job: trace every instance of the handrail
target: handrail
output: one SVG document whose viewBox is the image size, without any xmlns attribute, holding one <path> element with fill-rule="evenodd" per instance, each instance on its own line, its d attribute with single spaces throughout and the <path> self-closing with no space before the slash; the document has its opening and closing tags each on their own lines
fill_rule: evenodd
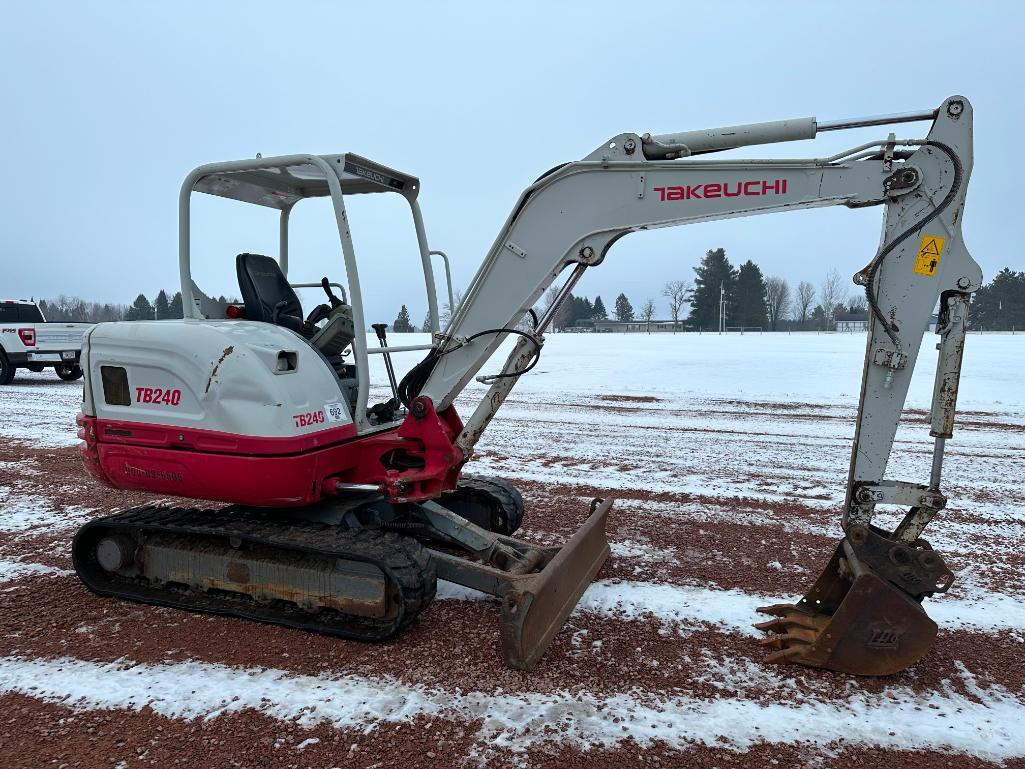
<svg viewBox="0 0 1025 769">
<path fill-rule="evenodd" d="M 449 309 L 450 317 L 454 314 L 456 309 L 455 304 L 451 276 L 449 258 L 445 252 L 438 250 L 431 250 L 428 255 L 435 256 L 441 256 L 444 261 L 449 301 Z"/>
<path fill-rule="evenodd" d="M 367 354 L 378 354 L 402 352 L 431 350 L 434 346 L 429 344 L 427 345 L 418 345 L 396 346 L 373 348 L 367 348 Z"/>
<path fill-rule="evenodd" d="M 322 288 L 322 282 L 317 282 L 315 283 L 289 283 L 290 287 L 295 288 Z M 336 282 L 329 282 L 329 286 L 337 288 L 342 292 L 342 302 L 347 305 L 348 303 L 346 291 L 344 286 Z"/>
</svg>

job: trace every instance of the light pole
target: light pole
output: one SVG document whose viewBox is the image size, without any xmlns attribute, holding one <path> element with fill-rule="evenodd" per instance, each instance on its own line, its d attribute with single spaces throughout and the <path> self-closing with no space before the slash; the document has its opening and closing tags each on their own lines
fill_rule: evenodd
<svg viewBox="0 0 1025 769">
<path fill-rule="evenodd" d="M 720 286 L 719 318 L 719 333 L 722 334 L 725 330 L 725 304 L 724 281 L 721 281 Z"/>
</svg>

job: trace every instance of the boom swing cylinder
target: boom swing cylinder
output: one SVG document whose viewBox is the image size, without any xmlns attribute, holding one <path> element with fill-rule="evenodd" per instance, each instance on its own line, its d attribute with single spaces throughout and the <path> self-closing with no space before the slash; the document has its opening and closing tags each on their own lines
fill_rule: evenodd
<svg viewBox="0 0 1025 769">
<path fill-rule="evenodd" d="M 970 104 L 956 95 L 932 111 L 823 123 L 810 118 L 673 134 L 620 134 L 581 160 L 553 168 L 523 192 L 445 330 L 440 328 L 430 256 L 417 201 L 419 180 L 354 155 L 263 158 L 199 167 L 185 180 L 180 201 L 180 265 L 187 320 L 134 325 L 130 338 L 120 327 L 100 326 L 88 335 L 82 356 L 88 373 L 80 425 L 86 466 L 109 485 L 233 503 L 228 512 L 137 510 L 87 526 L 76 540 L 76 567 L 93 590 L 124 597 L 232 613 L 359 638 L 395 632 L 429 603 L 437 576 L 498 595 L 506 662 L 532 669 L 609 554 L 604 525 L 612 500 L 596 503 L 582 528 L 561 548 L 543 549 L 512 536 L 523 514 L 518 492 L 502 480 L 459 477 L 479 438 L 516 383 L 539 360 L 547 327 L 585 270 L 602 262 L 615 240 L 637 230 L 822 206 L 884 206 L 885 220 L 880 250 L 855 277 L 872 309 L 842 524 L 845 537 L 810 592 L 798 604 L 767 607 L 770 658 L 862 674 L 890 673 L 913 664 L 928 650 L 937 629 L 921 608 L 922 599 L 948 589 L 954 577 L 920 534 L 946 502 L 939 485 L 945 441 L 951 438 L 968 303 L 982 276 L 961 240 L 961 217 L 972 161 Z M 388 346 L 384 328 L 375 326 L 381 346 L 368 349 L 358 270 L 343 197 L 368 192 L 398 192 L 410 204 L 426 286 L 433 342 L 424 346 Z M 191 281 L 190 198 L 195 190 L 265 206 L 281 213 L 279 258 L 239 255 L 239 276 L 253 320 L 226 314 Z M 288 282 L 288 216 L 300 199 L 330 196 L 345 269 L 345 286 L 321 280 L 330 300 L 305 319 Z M 938 301 L 941 339 L 931 424 L 935 447 L 931 478 L 920 484 L 885 478 L 886 466 L 924 333 Z M 926 120 L 933 121 L 925 139 L 885 138 L 825 159 L 715 160 L 712 153 L 743 146 L 813 138 L 820 131 Z M 174 409 L 132 402 L 132 388 L 150 384 L 155 371 L 180 395 Z M 370 408 L 368 362 L 370 354 L 385 356 L 392 399 Z M 474 377 L 491 387 L 464 425 L 453 402 Z M 874 526 L 874 511 L 881 504 L 907 507 L 905 518 L 892 532 Z M 520 337 L 500 371 L 481 377 L 480 370 L 510 333 Z M 389 355 L 412 348 L 426 351 L 425 359 L 398 380 Z M 571 272 L 555 303 L 539 318 L 530 309 L 565 269 Z M 278 552 L 297 585 L 266 585 L 253 575 L 274 573 Z M 310 549 L 318 531 L 331 531 L 330 548 Z M 264 606 L 270 596 L 294 601 L 282 611 Z M 220 575 L 190 571 L 182 563 L 202 564 Z M 374 597 L 363 604 L 345 591 Z M 517 325 L 530 313 L 528 331 Z"/>
</svg>

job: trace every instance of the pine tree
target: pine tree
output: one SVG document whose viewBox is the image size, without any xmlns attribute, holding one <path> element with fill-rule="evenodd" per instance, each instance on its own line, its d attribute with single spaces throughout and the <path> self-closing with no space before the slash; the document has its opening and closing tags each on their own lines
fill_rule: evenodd
<svg viewBox="0 0 1025 769">
<path fill-rule="evenodd" d="M 125 316 L 125 320 L 133 321 L 140 320 L 152 320 L 154 316 L 153 308 L 149 301 L 143 294 L 139 294 L 133 303 L 129 308 Z"/>
<path fill-rule="evenodd" d="M 563 328 L 567 328 L 575 326 L 579 320 L 587 320 L 591 318 L 593 314 L 593 306 L 587 297 L 577 297 L 570 294 L 566 299 L 559 314 L 559 325 Z"/>
<path fill-rule="evenodd" d="M 692 326 L 707 329 L 717 329 L 719 324 L 720 285 L 726 292 L 726 314 L 728 323 L 732 323 L 735 305 L 733 296 L 737 273 L 728 260 L 723 248 L 707 251 L 699 266 L 694 268 L 696 273 L 695 284 L 691 298 L 691 310 L 688 321 Z"/>
<path fill-rule="evenodd" d="M 169 304 L 169 313 L 168 317 L 174 319 L 181 319 L 184 317 L 182 296 L 180 292 L 175 292 Z"/>
<path fill-rule="evenodd" d="M 735 316 L 734 323 L 744 327 L 758 327 L 765 328 L 768 324 L 768 311 L 766 299 L 766 287 L 761 270 L 753 261 L 749 260 L 740 267 L 737 277 L 734 295 Z"/>
<path fill-rule="evenodd" d="M 557 312 L 553 321 L 553 325 L 560 329 L 564 329 L 571 325 L 575 321 L 576 303 L 576 299 L 571 292 L 561 304 Z"/>
<path fill-rule="evenodd" d="M 430 318 L 430 313 L 428 312 L 424 319 L 421 329 L 421 333 L 432 333 L 433 331 Z"/>
<path fill-rule="evenodd" d="M 991 282 L 978 290 L 973 296 L 969 319 L 972 327 L 987 330 L 1017 330 L 1025 328 L 1025 271 L 1016 272 L 1004 267 Z"/>
<path fill-rule="evenodd" d="M 602 299 L 599 294 L 595 299 L 593 307 L 592 318 L 595 320 L 608 320 L 608 314 Z"/>
<path fill-rule="evenodd" d="M 154 304 L 156 319 L 161 320 L 170 318 L 170 307 L 167 294 L 162 288 L 156 298 Z"/>
<path fill-rule="evenodd" d="M 623 292 L 615 299 L 614 313 L 618 321 L 625 322 L 634 321 L 634 311 L 630 302 Z"/>
<path fill-rule="evenodd" d="M 594 307 L 588 297 L 584 297 L 578 300 L 578 314 L 577 318 L 581 320 L 591 320 L 594 316 Z"/>
<path fill-rule="evenodd" d="M 409 312 L 406 305 L 402 305 L 398 315 L 392 326 L 392 331 L 396 333 L 407 333 L 412 332 L 415 330 L 411 322 Z"/>
</svg>

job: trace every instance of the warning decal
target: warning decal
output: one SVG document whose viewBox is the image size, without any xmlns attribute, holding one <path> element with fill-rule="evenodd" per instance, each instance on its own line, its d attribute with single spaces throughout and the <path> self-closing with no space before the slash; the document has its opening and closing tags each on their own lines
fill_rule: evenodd
<svg viewBox="0 0 1025 769">
<path fill-rule="evenodd" d="M 919 251 L 914 266 L 913 273 L 932 277 L 935 273 L 945 244 L 945 239 L 939 236 L 923 235 L 921 239 Z"/>
</svg>

